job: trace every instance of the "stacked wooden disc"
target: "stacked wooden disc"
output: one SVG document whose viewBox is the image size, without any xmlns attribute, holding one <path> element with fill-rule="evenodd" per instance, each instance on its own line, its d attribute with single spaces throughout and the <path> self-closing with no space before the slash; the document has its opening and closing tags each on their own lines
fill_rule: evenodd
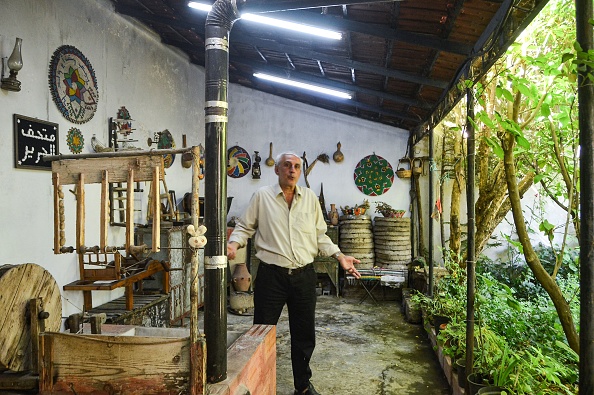
<svg viewBox="0 0 594 395">
<path fill-rule="evenodd" d="M 373 234 L 375 250 L 375 260 L 377 265 L 381 267 L 397 270 L 405 270 L 410 262 L 411 258 L 410 223 L 410 218 L 398 218 L 376 217 L 374 221 Z"/>
<path fill-rule="evenodd" d="M 365 215 L 358 216 L 350 215 L 340 217 L 339 228 L 340 232 L 339 241 L 339 247 L 344 254 L 353 256 L 362 262 L 356 266 L 360 269 L 371 269 L 374 265 L 374 246 L 372 225 L 371 218 Z"/>
</svg>

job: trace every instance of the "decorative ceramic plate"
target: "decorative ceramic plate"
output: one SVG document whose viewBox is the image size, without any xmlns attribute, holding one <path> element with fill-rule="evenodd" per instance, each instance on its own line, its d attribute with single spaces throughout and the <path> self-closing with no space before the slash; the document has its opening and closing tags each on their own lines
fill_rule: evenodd
<svg viewBox="0 0 594 395">
<path fill-rule="evenodd" d="M 93 69 L 89 61 L 79 50 L 72 46 L 65 45 L 58 48 L 52 56 L 49 68 L 49 86 L 54 101 L 63 116 L 71 122 L 80 124 L 88 122 L 93 116 L 97 109 L 98 97 L 97 80 Z"/>
<path fill-rule="evenodd" d="M 175 143 L 173 137 L 169 131 L 166 129 L 159 133 L 159 140 L 157 144 L 157 149 L 168 149 L 175 148 Z M 164 167 L 167 168 L 171 167 L 175 159 L 175 154 L 164 154 Z"/>
<path fill-rule="evenodd" d="M 393 184 L 394 176 L 394 171 L 388 161 L 380 156 L 374 154 L 364 157 L 357 165 L 354 172 L 354 180 L 357 187 L 360 191 L 369 196 L 378 196 L 387 192 Z"/>
<path fill-rule="evenodd" d="M 81 153 L 84 146 L 84 138 L 81 131 L 79 129 L 72 127 L 67 134 L 67 144 L 71 152 L 76 154 Z"/>
<path fill-rule="evenodd" d="M 238 146 L 234 146 L 228 149 L 228 160 L 227 173 L 229 177 L 236 178 L 240 178 L 246 175 L 250 171 L 251 167 L 251 160 L 250 156 L 246 150 Z"/>
</svg>

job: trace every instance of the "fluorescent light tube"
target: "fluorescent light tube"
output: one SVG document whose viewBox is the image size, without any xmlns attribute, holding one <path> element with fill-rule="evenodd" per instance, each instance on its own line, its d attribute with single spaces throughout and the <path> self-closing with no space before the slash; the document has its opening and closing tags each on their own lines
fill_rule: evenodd
<svg viewBox="0 0 594 395">
<path fill-rule="evenodd" d="M 188 3 L 188 7 L 203 11 L 208 12 L 211 10 L 212 6 L 207 4 L 192 1 Z"/>
<path fill-rule="evenodd" d="M 254 73 L 253 75 L 254 77 L 282 84 L 300 88 L 302 89 L 309 90 L 345 99 L 350 99 L 353 97 L 348 93 L 332 89 L 326 88 L 311 84 L 282 78 L 262 73 Z"/>
<path fill-rule="evenodd" d="M 263 16 L 258 14 L 248 14 L 241 14 L 241 19 L 285 29 L 332 39 L 339 40 L 342 38 L 342 33 L 326 29 L 319 28 L 311 26 L 277 19 Z M 193 1 L 188 3 L 189 7 L 203 11 L 209 12 L 212 6 L 206 4 Z"/>
</svg>

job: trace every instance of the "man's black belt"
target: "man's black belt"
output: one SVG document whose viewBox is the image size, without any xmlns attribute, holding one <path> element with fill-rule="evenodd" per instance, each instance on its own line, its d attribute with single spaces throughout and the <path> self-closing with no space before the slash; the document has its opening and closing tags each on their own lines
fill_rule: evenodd
<svg viewBox="0 0 594 395">
<path fill-rule="evenodd" d="M 271 264 L 261 261 L 260 263 L 266 266 L 282 272 L 289 275 L 296 275 L 309 269 L 312 265 L 311 263 L 301 267 L 295 268 L 290 268 L 282 267 L 277 265 Z"/>
</svg>

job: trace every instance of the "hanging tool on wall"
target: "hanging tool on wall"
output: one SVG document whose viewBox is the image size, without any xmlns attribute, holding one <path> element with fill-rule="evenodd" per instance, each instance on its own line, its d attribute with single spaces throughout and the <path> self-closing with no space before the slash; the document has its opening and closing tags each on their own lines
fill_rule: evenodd
<svg viewBox="0 0 594 395">
<path fill-rule="evenodd" d="M 303 172 L 306 184 L 306 185 L 309 189 L 310 187 L 308 180 L 308 176 L 313 169 L 313 168 L 318 161 L 328 164 L 329 162 L 329 157 L 327 154 L 323 153 L 318 155 L 316 159 L 309 165 L 306 157 L 306 153 L 305 150 L 302 157 L 303 163 Z"/>
</svg>

